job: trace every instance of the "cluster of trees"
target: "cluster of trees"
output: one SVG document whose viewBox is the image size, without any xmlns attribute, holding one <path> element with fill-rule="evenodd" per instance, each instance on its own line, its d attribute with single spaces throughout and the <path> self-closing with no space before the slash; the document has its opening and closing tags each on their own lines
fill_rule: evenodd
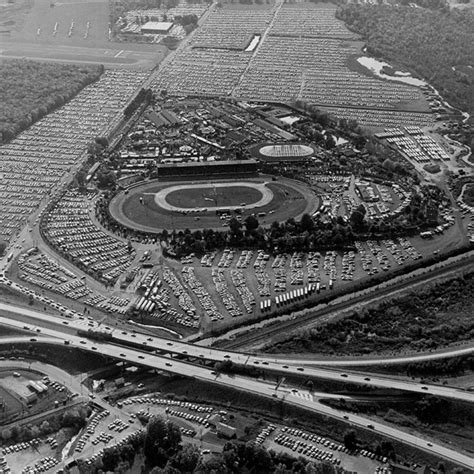
<svg viewBox="0 0 474 474">
<path fill-rule="evenodd" d="M 471 317 L 473 311 L 472 296 L 474 292 L 474 273 L 469 273 L 463 276 L 432 285 L 420 292 L 382 302 L 376 306 L 364 309 L 359 312 L 354 312 L 348 317 L 317 328 L 306 330 L 265 347 L 266 352 L 305 352 L 355 354 L 411 349 L 420 350 L 435 349 L 455 342 L 471 340 L 474 336 L 474 322 Z"/>
<path fill-rule="evenodd" d="M 149 104 L 153 99 L 153 93 L 151 89 L 147 89 L 141 88 L 137 95 L 134 98 L 126 107 L 123 112 L 125 119 L 129 119 L 138 108 L 141 104 Z"/>
<path fill-rule="evenodd" d="M 467 185 L 463 195 L 463 199 L 468 206 L 474 207 L 474 183 L 471 183 Z"/>
<path fill-rule="evenodd" d="M 383 6 L 362 6 L 351 4 L 338 9 L 337 17 L 345 21 L 349 28 L 361 34 L 366 40 L 368 53 L 393 62 L 394 66 L 401 66 L 410 70 L 427 80 L 431 84 L 453 105 L 470 113 L 474 112 L 474 71 L 466 66 L 474 64 L 474 14 L 466 10 L 444 8 L 435 9 Z"/>
<path fill-rule="evenodd" d="M 5 143 L 53 110 L 63 105 L 71 99 L 84 87 L 98 80 L 103 71 L 103 66 L 81 66 L 66 64 L 38 62 L 25 60 L 3 60 L 0 66 L 0 121 L 0 143 Z"/>
<path fill-rule="evenodd" d="M 284 222 L 274 221 L 269 228 L 261 227 L 257 217 L 250 215 L 242 222 L 233 217 L 230 221 L 228 230 L 223 232 L 210 229 L 192 231 L 188 229 L 181 231 L 162 231 L 160 238 L 169 244 L 170 254 L 179 257 L 193 253 L 200 255 L 206 252 L 230 246 L 234 248 L 255 248 L 266 249 L 271 252 L 312 251 L 353 249 L 355 239 L 360 240 L 379 238 L 389 238 L 416 233 L 419 226 L 425 226 L 425 207 L 432 200 L 433 196 L 421 193 L 415 195 L 411 204 L 406 209 L 404 214 L 397 220 L 367 223 L 365 206 L 360 205 L 352 213 L 347 223 L 340 216 L 326 223 L 305 213 L 298 222 L 293 217 Z M 112 195 L 97 202 L 96 215 L 101 225 L 123 237 L 147 239 L 152 236 L 123 226 L 111 217 L 108 207 Z"/>
<path fill-rule="evenodd" d="M 81 472 L 96 472 L 100 469 L 107 472 L 125 472 L 134 462 L 136 454 L 142 453 L 145 461 L 145 470 L 151 474 L 215 473 L 224 474 L 236 474 L 242 472 L 253 472 L 261 474 L 279 473 L 324 474 L 337 474 L 345 471 L 328 463 L 313 464 L 302 458 L 297 459 L 289 455 L 268 451 L 263 447 L 252 442 L 246 443 L 226 443 L 221 452 L 206 456 L 202 456 L 197 446 L 189 444 L 182 445 L 181 433 L 178 426 L 156 415 L 148 422 L 145 432 L 133 437 L 129 443 L 116 447 L 107 448 L 101 459 L 92 466 L 81 465 Z"/>
<path fill-rule="evenodd" d="M 426 226 L 426 212 L 427 206 L 438 202 L 442 195 L 436 188 L 431 189 L 425 188 L 422 192 L 415 194 L 410 205 L 405 208 L 405 212 L 398 218 L 369 223 L 366 218 L 366 208 L 360 204 L 351 214 L 347 223 L 341 216 L 326 222 L 316 219 L 305 213 L 298 222 L 293 217 L 284 222 L 274 221 L 268 229 L 260 226 L 256 216 L 248 216 L 243 223 L 232 217 L 229 223 L 229 229 L 226 233 L 218 232 L 212 230 L 175 232 L 170 234 L 163 232 L 162 238 L 168 241 L 177 256 L 186 255 L 193 252 L 199 255 L 205 252 L 230 246 L 236 248 L 259 248 L 280 252 L 303 251 L 340 250 L 352 248 L 355 240 L 390 238 L 417 233 L 419 227 Z"/>
<path fill-rule="evenodd" d="M 70 428 L 77 432 L 86 425 L 86 420 L 90 413 L 90 409 L 85 407 L 81 407 L 72 409 L 66 411 L 60 415 L 52 417 L 37 424 L 30 424 L 14 426 L 11 428 L 6 428 L 1 431 L 1 438 L 2 442 L 13 443 L 18 443 L 27 441 L 54 433 L 58 432 L 61 428 Z"/>
</svg>

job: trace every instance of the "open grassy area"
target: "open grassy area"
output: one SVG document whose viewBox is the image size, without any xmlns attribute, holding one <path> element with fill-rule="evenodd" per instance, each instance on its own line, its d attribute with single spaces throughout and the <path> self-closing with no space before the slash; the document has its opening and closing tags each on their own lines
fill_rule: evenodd
<svg viewBox="0 0 474 474">
<path fill-rule="evenodd" d="M 192 188 L 182 191 L 172 191 L 166 197 L 166 201 L 170 204 L 177 207 L 191 208 L 225 206 L 238 206 L 242 203 L 251 204 L 261 199 L 262 195 L 258 190 L 251 187 L 243 186 L 234 186 L 230 185 L 225 188 L 198 188 Z"/>
</svg>

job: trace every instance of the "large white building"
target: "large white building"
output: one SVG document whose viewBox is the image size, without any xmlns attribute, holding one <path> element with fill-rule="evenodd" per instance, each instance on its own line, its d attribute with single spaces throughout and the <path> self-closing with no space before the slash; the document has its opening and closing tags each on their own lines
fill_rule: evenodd
<svg viewBox="0 0 474 474">
<path fill-rule="evenodd" d="M 168 34 L 171 29 L 174 23 L 170 22 L 158 22 L 150 21 L 146 23 L 141 27 L 141 33 L 148 34 Z"/>
</svg>

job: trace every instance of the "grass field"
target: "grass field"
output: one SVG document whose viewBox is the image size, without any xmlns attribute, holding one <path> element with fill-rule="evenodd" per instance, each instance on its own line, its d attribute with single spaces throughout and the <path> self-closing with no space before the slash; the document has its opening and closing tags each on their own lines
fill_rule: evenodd
<svg viewBox="0 0 474 474">
<path fill-rule="evenodd" d="M 131 65 L 148 68 L 156 65 L 167 55 L 168 50 L 165 46 L 153 44 L 117 43 L 109 40 L 109 6 L 107 0 L 63 0 L 55 2 L 54 0 L 24 0 L 23 4 L 18 0 L 15 6 L 5 11 L 6 21 L 0 21 L 2 33 L 0 37 L 0 49 L 5 57 L 80 63 L 101 63 L 109 67 L 115 67 L 119 65 Z"/>
<path fill-rule="evenodd" d="M 203 229 L 208 228 L 223 229 L 223 222 L 215 212 L 211 210 L 197 212 L 190 215 L 167 210 L 158 206 L 155 201 L 154 194 L 172 185 L 155 182 L 147 184 L 130 189 L 128 193 L 122 192 L 113 199 L 110 205 L 110 212 L 115 219 L 130 228 L 152 232 L 157 232 L 163 229 Z M 290 180 L 280 179 L 281 180 L 267 182 L 267 186 L 273 194 L 271 202 L 263 206 L 244 210 L 241 215 L 243 220 L 252 213 L 266 213 L 259 220 L 261 225 L 268 225 L 275 221 L 284 221 L 291 217 L 298 219 L 303 213 L 313 213 L 319 205 L 319 199 L 302 183 Z M 204 200 L 208 192 L 211 197 L 214 191 L 210 187 L 204 197 L 202 192 L 199 200 L 193 201 L 199 193 L 198 189 L 180 191 L 178 196 L 172 196 L 176 203 L 190 204 L 190 207 L 199 209 L 215 207 L 215 202 Z M 249 200 L 258 198 L 250 187 L 245 187 L 245 193 L 241 193 L 239 187 L 232 187 L 232 182 L 229 182 L 229 188 L 221 188 L 222 198 L 225 202 L 234 203 L 239 206 L 245 201 L 249 205 Z M 249 183 L 262 183 L 268 180 L 263 177 L 258 179 L 248 179 Z M 218 207 L 222 206 L 218 195 Z M 224 189 L 230 189 L 230 195 Z M 188 184 L 180 182 L 171 184 Z M 143 197 L 143 205 L 139 200 Z"/>
<path fill-rule="evenodd" d="M 109 13 L 108 2 L 103 0 L 87 2 L 74 0 L 62 0 L 57 2 L 46 0 L 36 0 L 25 17 L 23 25 L 14 31 L 12 36 L 16 39 L 45 43 L 77 45 L 77 46 L 87 44 L 95 46 L 101 46 L 108 42 L 108 31 Z"/>
<path fill-rule="evenodd" d="M 198 188 L 190 189 L 185 192 L 177 191 L 170 192 L 166 197 L 166 201 L 170 204 L 178 207 L 189 208 L 228 206 L 238 206 L 242 203 L 251 204 L 258 201 L 263 196 L 260 192 L 253 188 L 245 186 L 231 186 L 224 188 Z"/>
</svg>

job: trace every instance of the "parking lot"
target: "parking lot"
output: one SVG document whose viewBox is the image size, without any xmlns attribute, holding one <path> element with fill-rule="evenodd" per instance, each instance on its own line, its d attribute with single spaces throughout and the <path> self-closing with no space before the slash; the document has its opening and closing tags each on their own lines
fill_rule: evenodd
<svg viewBox="0 0 474 474">
<path fill-rule="evenodd" d="M 296 99 L 328 109 L 337 116 L 356 119 L 361 124 L 377 128 L 405 124 L 419 126 L 434 124 L 435 118 L 430 111 L 428 99 L 424 91 L 419 88 L 404 84 L 380 80 L 361 67 L 350 65 L 353 58 L 361 54 L 362 42 L 335 17 L 335 8 L 324 5 L 301 4 L 278 7 L 245 10 L 232 8 L 228 6 L 214 10 L 195 34 L 190 45 L 175 56 L 166 69 L 155 79 L 154 86 L 158 91 L 164 89 L 174 95 L 195 94 L 215 96 L 234 96 L 240 99 L 258 101 L 292 102 Z M 257 47 L 246 50 L 252 39 L 256 40 Z"/>
<path fill-rule="evenodd" d="M 85 88 L 70 102 L 33 125 L 8 144 L 0 147 L 0 172 L 2 179 L 0 186 L 0 238 L 9 241 L 27 221 L 30 215 L 44 199 L 48 198 L 56 192 L 59 184 L 73 168 L 79 165 L 84 157 L 89 143 L 108 126 L 123 107 L 128 99 L 145 77 L 142 72 L 118 71 L 106 71 L 97 82 Z"/>
<path fill-rule="evenodd" d="M 93 195 L 85 196 L 75 191 L 67 191 L 45 217 L 42 223 L 45 238 L 55 249 L 65 256 L 70 257 L 76 265 L 106 284 L 113 285 L 119 276 L 123 274 L 134 258 L 134 248 L 129 249 L 126 243 L 111 236 L 100 229 L 92 222 L 90 214 Z"/>
<path fill-rule="evenodd" d="M 379 456 L 372 452 L 361 449 L 349 450 L 341 444 L 309 432 L 288 426 L 277 426 L 271 423 L 261 431 L 257 437 L 256 442 L 262 445 L 269 449 L 285 452 L 293 456 L 301 456 L 314 461 L 324 461 L 343 468 L 352 472 L 377 473 L 389 474 L 391 472 L 387 462 L 387 458 Z"/>
</svg>

